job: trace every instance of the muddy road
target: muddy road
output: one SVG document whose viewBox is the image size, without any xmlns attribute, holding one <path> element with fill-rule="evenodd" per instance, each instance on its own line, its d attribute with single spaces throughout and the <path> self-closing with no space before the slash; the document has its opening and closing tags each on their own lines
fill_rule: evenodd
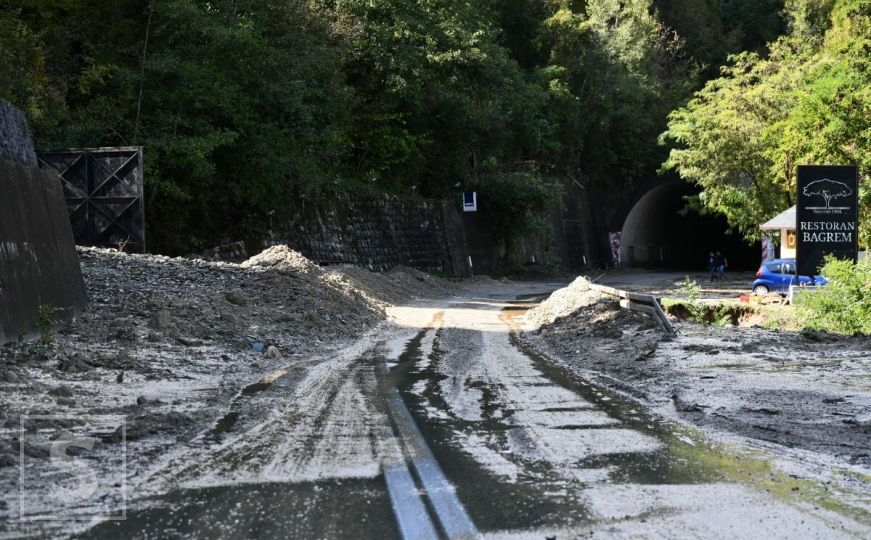
<svg viewBox="0 0 871 540">
<path fill-rule="evenodd" d="M 80 528 L 80 538 L 256 537 L 261 538 L 468 538 L 680 537 L 861 538 L 871 533 L 867 513 L 841 508 L 822 487 L 805 480 L 799 485 L 773 464 L 778 457 L 714 444 L 698 432 L 653 415 L 626 396 L 594 384 L 525 345 L 517 332 L 523 313 L 558 285 L 518 284 L 464 297 L 390 309 L 390 320 L 349 347 L 322 361 L 293 363 L 243 387 L 214 426 L 131 483 L 126 519 Z"/>
</svg>

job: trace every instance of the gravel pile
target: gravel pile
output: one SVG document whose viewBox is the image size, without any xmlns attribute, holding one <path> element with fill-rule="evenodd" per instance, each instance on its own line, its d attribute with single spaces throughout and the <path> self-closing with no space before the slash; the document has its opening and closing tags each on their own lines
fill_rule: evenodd
<svg viewBox="0 0 871 540">
<path fill-rule="evenodd" d="M 588 280 L 582 276 L 577 278 L 569 285 L 552 293 L 549 298 L 544 301 L 538 306 L 527 313 L 526 320 L 536 325 L 542 325 L 550 323 L 559 318 L 568 316 L 581 308 L 601 301 L 605 296 L 600 292 L 591 288 Z"/>
<path fill-rule="evenodd" d="M 261 267 L 290 272 L 316 273 L 320 271 L 319 267 L 300 253 L 291 249 L 285 245 L 278 245 L 271 247 L 241 263 L 242 268 Z"/>
<path fill-rule="evenodd" d="M 394 287 L 399 290 L 405 291 L 405 294 L 421 294 L 425 297 L 430 298 L 440 298 L 455 295 L 464 290 L 461 286 L 456 283 L 436 277 L 416 269 L 401 265 L 397 265 L 384 275 L 392 285 Z"/>
</svg>

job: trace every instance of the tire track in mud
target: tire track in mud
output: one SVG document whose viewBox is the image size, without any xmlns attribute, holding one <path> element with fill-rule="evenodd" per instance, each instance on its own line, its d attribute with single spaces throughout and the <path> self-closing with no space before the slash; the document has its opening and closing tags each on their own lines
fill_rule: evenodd
<svg viewBox="0 0 871 540">
<path fill-rule="evenodd" d="M 383 407 L 370 397 L 377 393 L 373 347 L 306 367 L 295 376 L 287 375 L 258 393 L 259 404 L 249 399 L 242 409 L 267 409 L 266 418 L 247 428 L 239 429 L 241 422 L 225 433 L 221 442 L 196 446 L 156 474 L 165 489 L 177 486 L 189 487 L 256 482 L 298 482 L 329 478 L 362 477 L 371 478 L 380 474 L 380 463 L 385 455 L 395 454 L 398 450 L 379 436 L 389 424 Z"/>
<path fill-rule="evenodd" d="M 509 432 L 521 431 L 511 417 L 514 413 L 504 400 L 504 384 L 487 369 L 483 360 L 485 336 L 481 330 L 455 327 L 463 325 L 453 320 L 450 309 L 442 327 L 433 332 L 432 345 L 419 351 L 416 359 L 421 365 L 405 365 L 405 373 L 397 372 L 396 383 L 413 413 L 423 434 L 474 520 L 483 530 L 520 527 L 541 526 L 557 521 L 563 524 L 584 522 L 583 508 L 575 501 L 568 503 L 546 495 L 561 480 L 544 460 L 529 459 L 510 450 Z"/>
</svg>

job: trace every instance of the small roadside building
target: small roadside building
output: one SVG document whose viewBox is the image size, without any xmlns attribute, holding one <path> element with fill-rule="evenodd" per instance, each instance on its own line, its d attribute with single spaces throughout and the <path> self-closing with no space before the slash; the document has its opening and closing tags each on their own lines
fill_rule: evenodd
<svg viewBox="0 0 871 540">
<path fill-rule="evenodd" d="M 796 206 L 791 207 L 760 226 L 763 231 L 779 231 L 780 239 L 780 247 L 779 258 L 796 258 Z"/>
</svg>

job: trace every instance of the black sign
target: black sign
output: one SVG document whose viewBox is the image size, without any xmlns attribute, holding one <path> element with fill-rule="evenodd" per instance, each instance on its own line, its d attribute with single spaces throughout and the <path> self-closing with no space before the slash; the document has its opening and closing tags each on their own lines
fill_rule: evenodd
<svg viewBox="0 0 871 540">
<path fill-rule="evenodd" d="M 796 227 L 797 241 L 797 270 L 799 275 L 813 276 L 817 274 L 825 256 L 830 254 L 843 259 L 857 260 L 858 251 L 858 171 L 856 166 L 798 166 Z"/>
</svg>

